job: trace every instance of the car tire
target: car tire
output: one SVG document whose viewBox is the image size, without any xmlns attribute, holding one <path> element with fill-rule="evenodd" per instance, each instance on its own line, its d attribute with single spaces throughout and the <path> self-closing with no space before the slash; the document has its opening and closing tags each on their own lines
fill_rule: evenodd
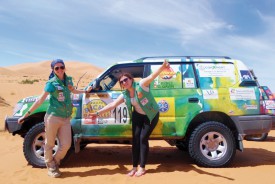
<svg viewBox="0 0 275 184">
<path fill-rule="evenodd" d="M 199 165 L 205 167 L 210 167 L 214 168 L 227 166 L 231 162 L 235 155 L 236 151 L 236 142 L 231 130 L 226 126 L 222 123 L 213 121 L 203 123 L 196 128 L 194 130 L 191 134 L 188 147 L 189 154 L 192 159 Z"/>
<path fill-rule="evenodd" d="M 23 149 L 24 155 L 29 164 L 33 166 L 34 167 L 43 168 L 47 167 L 46 166 L 44 158 L 44 154 L 45 136 L 45 129 L 44 122 L 41 122 L 32 127 L 27 133 L 24 139 L 23 145 Z M 53 151 L 53 155 L 55 154 L 58 148 L 59 142 L 57 138 L 56 137 L 55 147 L 54 145 Z"/>
<path fill-rule="evenodd" d="M 263 133 L 263 134 L 249 135 L 245 136 L 245 138 L 244 139 L 248 141 L 265 141 L 267 139 L 268 135 L 268 133 Z"/>
</svg>

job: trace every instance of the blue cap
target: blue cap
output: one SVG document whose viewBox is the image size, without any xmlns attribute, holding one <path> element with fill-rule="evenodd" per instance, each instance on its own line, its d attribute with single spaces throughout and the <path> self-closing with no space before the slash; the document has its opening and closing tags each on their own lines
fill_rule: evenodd
<svg viewBox="0 0 275 184">
<path fill-rule="evenodd" d="M 53 69 L 56 64 L 59 63 L 63 64 L 65 67 L 65 65 L 62 59 L 54 59 L 51 63 L 51 68 Z"/>
</svg>

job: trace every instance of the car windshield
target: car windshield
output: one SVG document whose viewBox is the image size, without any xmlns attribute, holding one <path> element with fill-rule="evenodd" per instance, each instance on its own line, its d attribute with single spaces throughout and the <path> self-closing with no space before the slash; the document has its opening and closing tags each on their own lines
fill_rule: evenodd
<svg viewBox="0 0 275 184">
<path fill-rule="evenodd" d="M 115 67 L 108 69 L 110 70 L 102 74 L 106 76 L 101 76 L 101 78 L 100 85 L 103 90 L 108 90 L 112 89 L 113 90 L 121 90 L 119 83 L 117 82 L 119 77 L 120 77 L 122 74 L 127 73 L 131 74 L 134 78 L 138 80 L 141 78 L 143 78 L 144 66 L 144 65 L 131 66 L 127 65 L 122 66 L 124 65 L 118 67 L 114 66 Z"/>
</svg>

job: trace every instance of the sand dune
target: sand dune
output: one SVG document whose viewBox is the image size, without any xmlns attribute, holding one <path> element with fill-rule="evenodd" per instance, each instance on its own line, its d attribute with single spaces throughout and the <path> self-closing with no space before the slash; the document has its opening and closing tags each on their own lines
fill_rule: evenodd
<svg viewBox="0 0 275 184">
<path fill-rule="evenodd" d="M 22 75 L 48 75 L 51 71 L 50 65 L 51 61 L 40 61 L 42 62 L 28 63 L 20 64 L 12 66 L 6 67 L 0 67 L 0 74 L 3 75 L 9 75 L 13 74 Z M 99 74 L 103 69 L 95 66 L 89 63 L 87 63 L 76 61 L 65 61 L 65 62 L 67 73 L 70 73 L 71 70 L 73 74 L 79 75 L 83 74 L 85 72 L 91 72 L 95 74 Z"/>
<path fill-rule="evenodd" d="M 103 184 L 110 183 L 115 184 L 128 183 L 126 184 L 137 183 L 148 184 L 155 183 L 159 184 L 206 183 L 217 183 L 221 184 L 234 183 L 245 183 L 256 184 L 264 182 L 267 183 L 274 183 L 275 161 L 275 130 L 272 130 L 266 142 L 252 142 L 244 141 L 245 152 L 238 151 L 232 165 L 227 168 L 222 168 L 216 169 L 199 167 L 195 165 L 186 152 L 182 152 L 163 141 L 150 141 L 151 151 L 148 159 L 147 174 L 140 178 L 130 178 L 125 175 L 127 170 L 131 168 L 131 145 L 101 145 L 95 144 L 89 145 L 84 150 L 77 154 L 71 153 L 61 167 L 63 174 L 61 178 L 55 179 L 49 178 L 46 173 L 46 169 L 33 168 L 26 161 L 22 149 L 23 139 L 19 136 L 13 136 L 6 132 L 0 131 L 0 142 L 1 146 L 0 153 L 0 177 L 1 183 L 15 183 L 19 184 L 24 183 L 32 184 L 41 183 L 65 183 L 69 184 L 82 183 L 90 183 Z M 4 129 L 4 119 L 5 115 L 12 115 L 13 108 L 17 101 L 27 96 L 40 94 L 43 90 L 46 81 L 50 72 L 50 61 L 43 61 L 35 63 L 28 63 L 7 67 L 0 67 L 0 130 Z M 80 86 L 84 87 L 96 76 L 103 70 L 88 63 L 73 61 L 66 62 L 67 74 L 74 77 L 75 84 L 80 76 L 87 72 L 81 81 Z M 21 82 L 26 79 L 32 80 L 39 79 L 32 84 L 22 84 Z"/>
</svg>

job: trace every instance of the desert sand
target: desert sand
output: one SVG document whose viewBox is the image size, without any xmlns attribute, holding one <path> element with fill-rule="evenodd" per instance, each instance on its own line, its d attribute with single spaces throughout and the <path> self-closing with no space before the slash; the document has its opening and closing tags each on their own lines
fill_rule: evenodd
<svg viewBox="0 0 275 184">
<path fill-rule="evenodd" d="M 46 169 L 34 168 L 28 164 L 24 157 L 22 149 L 23 140 L 19 135 L 13 136 L 4 130 L 4 120 L 6 115 L 12 116 L 12 111 L 17 101 L 24 97 L 34 95 L 39 95 L 43 90 L 44 85 L 48 78 L 50 71 L 50 61 L 42 61 L 44 62 L 29 63 L 8 67 L 0 67 L 0 142 L 1 146 L 0 153 L 0 183 L 8 184 L 13 183 L 19 184 L 24 183 L 32 184 L 53 183 L 65 183 L 70 184 L 81 183 L 111 183 L 115 184 L 128 183 L 140 183 L 147 184 L 156 183 L 160 184 L 165 183 L 173 184 L 182 183 L 217 183 L 221 184 L 230 183 L 247 183 L 251 184 L 266 183 L 274 183 L 275 179 L 275 129 L 270 132 L 267 140 L 263 142 L 244 141 L 244 152 L 237 151 L 235 158 L 230 166 L 226 168 L 205 168 L 197 166 L 190 158 L 186 152 L 179 151 L 177 148 L 169 145 L 164 141 L 150 141 L 150 151 L 147 168 L 147 173 L 143 176 L 139 178 L 125 176 L 127 172 L 131 167 L 131 145 L 104 145 L 92 144 L 87 146 L 84 150 L 77 154 L 71 153 L 63 163 L 61 169 L 63 173 L 61 178 L 51 178 L 47 176 Z M 73 76 L 75 85 L 82 75 L 87 72 L 79 83 L 78 87 L 82 88 L 85 86 L 103 70 L 88 63 L 72 61 L 66 62 L 67 74 Z M 25 79 L 39 81 L 32 84 L 20 84 Z"/>
</svg>

